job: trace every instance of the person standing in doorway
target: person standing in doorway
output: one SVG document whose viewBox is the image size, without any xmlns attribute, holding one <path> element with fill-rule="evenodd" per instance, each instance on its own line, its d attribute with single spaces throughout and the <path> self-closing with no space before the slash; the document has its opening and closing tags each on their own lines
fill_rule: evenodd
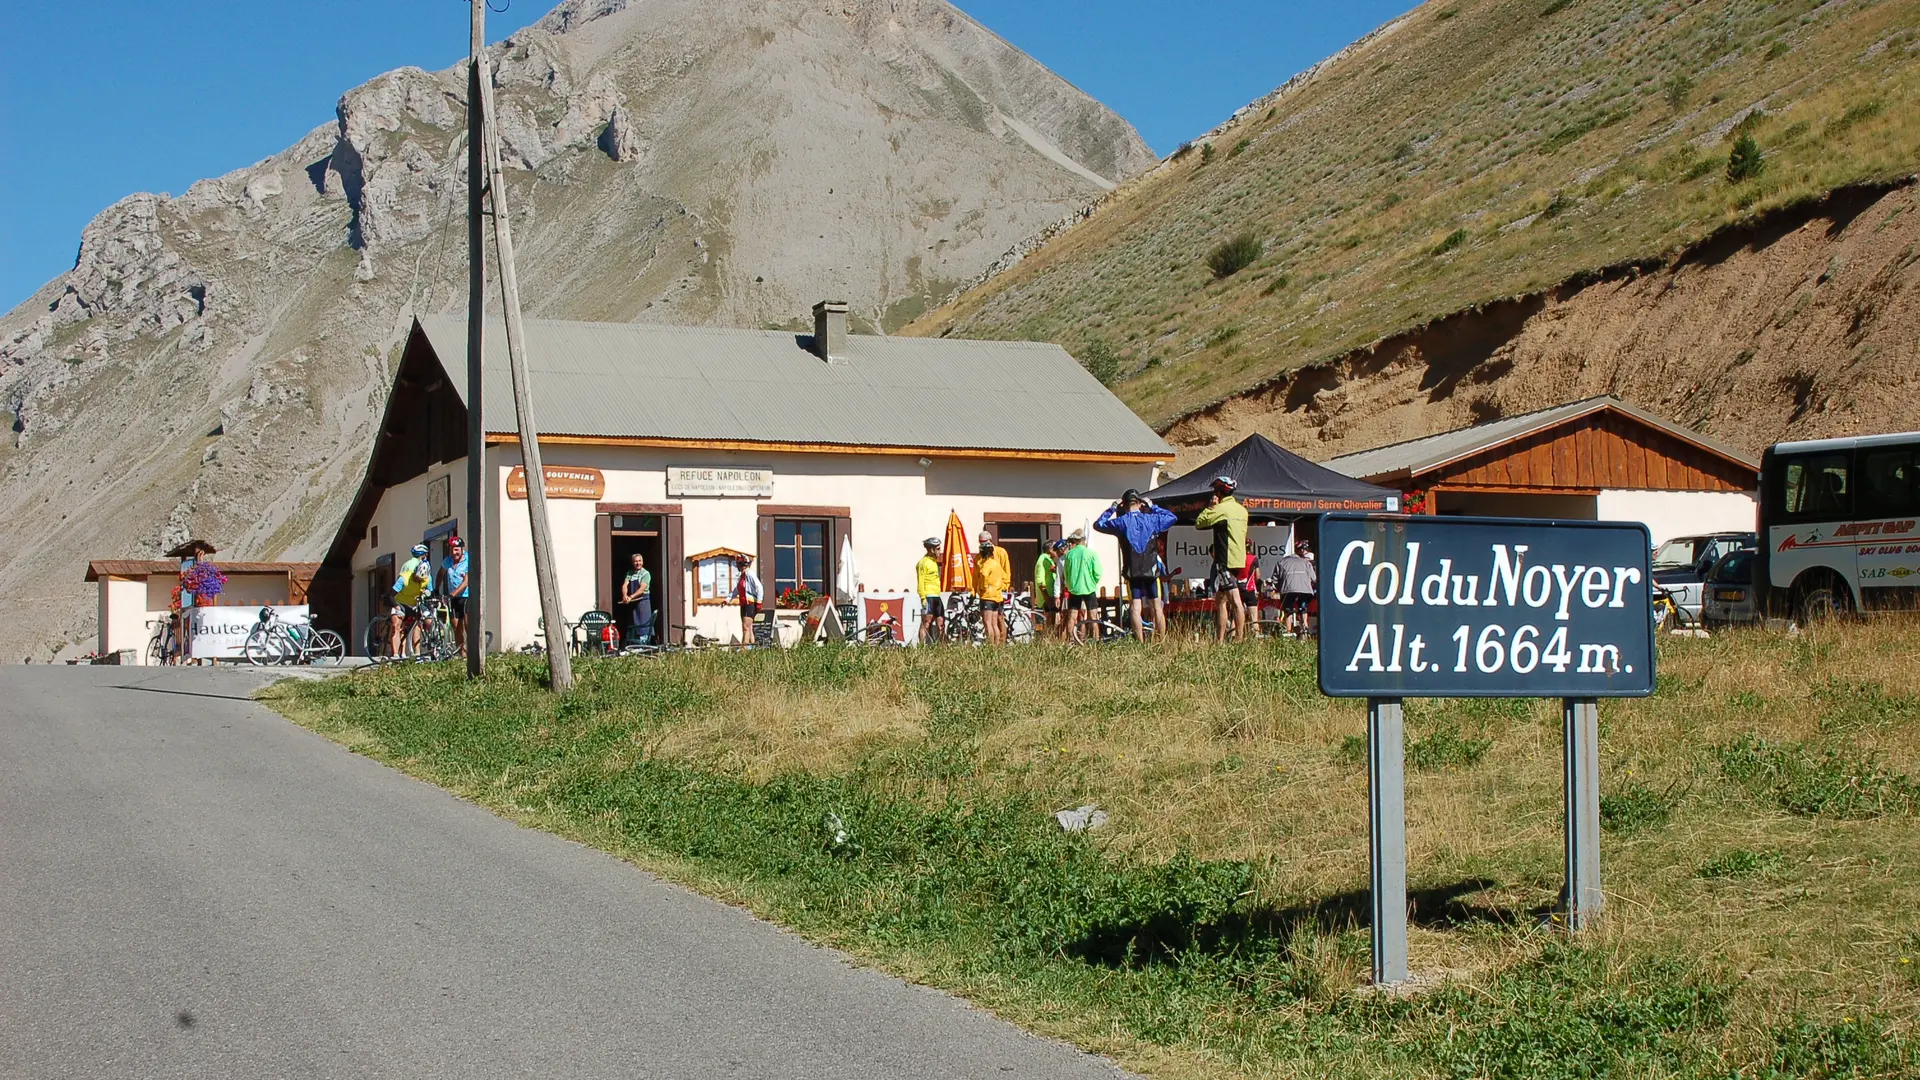
<svg viewBox="0 0 1920 1080">
<path fill-rule="evenodd" d="M 1099 587 L 1100 571 L 1098 559 L 1087 545 L 1085 534 L 1077 529 L 1068 539 L 1069 546 L 1064 557 L 1062 568 L 1063 585 L 1066 595 L 1066 633 L 1069 640 L 1077 643 L 1081 641 L 1079 625 L 1083 617 L 1090 623 L 1097 622 L 1098 617 L 1095 613 L 1096 593 Z"/>
<path fill-rule="evenodd" d="M 632 605 L 630 617 L 629 645 L 645 645 L 651 643 L 654 620 L 651 589 L 652 575 L 646 568 L 643 555 L 637 552 L 631 556 L 631 569 L 622 581 L 619 598 L 621 603 Z"/>
<path fill-rule="evenodd" d="M 760 613 L 763 595 L 762 584 L 753 569 L 753 557 L 743 554 L 736 562 L 738 572 L 735 587 L 735 598 L 740 605 L 741 623 L 741 643 L 750 646 L 756 643 L 754 628 Z"/>
<path fill-rule="evenodd" d="M 997 547 L 991 534 L 984 531 L 979 535 L 979 547 L 974 576 L 974 591 L 980 601 L 987 644 L 993 645 L 1006 644 L 1007 632 L 1003 609 L 1011 579 L 1010 561 L 1004 549 Z"/>
<path fill-rule="evenodd" d="M 920 640 L 924 643 L 934 643 L 944 640 L 945 628 L 944 596 L 941 585 L 940 539 L 929 537 L 923 541 L 923 556 L 916 564 L 915 571 L 917 595 L 921 603 L 921 619 Z"/>
<path fill-rule="evenodd" d="M 441 572 L 442 588 L 447 600 L 455 642 L 462 656 L 466 653 L 468 599 L 470 591 L 470 561 L 463 540 L 456 535 L 448 539 L 448 554 L 443 558 Z"/>
<path fill-rule="evenodd" d="M 1094 524 L 1094 529 L 1121 538 L 1122 573 L 1127 582 L 1130 596 L 1129 609 L 1132 630 L 1137 640 L 1143 642 L 1147 639 L 1142 610 L 1156 611 L 1159 591 L 1157 539 L 1177 522 L 1174 513 L 1153 504 L 1136 489 L 1128 489 L 1119 500 L 1102 513 Z M 1164 633 L 1164 621 L 1155 621 L 1155 633 Z"/>
<path fill-rule="evenodd" d="M 1214 478 L 1208 507 L 1200 512 L 1195 521 L 1196 528 L 1213 531 L 1212 558 L 1209 585 L 1214 595 L 1218 643 L 1245 639 L 1247 614 L 1241 594 L 1239 575 L 1245 564 L 1248 512 L 1233 496 L 1237 485 L 1233 478 L 1225 475 Z"/>
<path fill-rule="evenodd" d="M 1276 574 L 1287 631 L 1299 639 L 1307 635 L 1309 606 L 1317 588 L 1317 569 L 1313 561 L 1307 557 L 1307 545 L 1305 541 L 1296 541 L 1291 552 L 1281 557 L 1276 565 Z"/>
</svg>

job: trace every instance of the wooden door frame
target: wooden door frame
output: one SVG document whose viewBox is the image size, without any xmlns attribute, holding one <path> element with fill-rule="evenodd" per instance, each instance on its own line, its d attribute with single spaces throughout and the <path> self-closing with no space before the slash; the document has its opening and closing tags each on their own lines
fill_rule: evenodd
<svg viewBox="0 0 1920 1080">
<path fill-rule="evenodd" d="M 603 502 L 596 505 L 595 531 L 596 609 L 609 612 L 613 610 L 612 560 L 613 516 L 651 516 L 660 518 L 661 563 L 654 572 L 654 603 L 657 639 L 684 645 L 685 631 L 679 628 L 689 619 L 685 609 L 688 592 L 684 548 L 684 517 L 681 504 L 632 504 Z M 639 534 L 638 530 L 623 530 L 622 534 Z"/>
</svg>

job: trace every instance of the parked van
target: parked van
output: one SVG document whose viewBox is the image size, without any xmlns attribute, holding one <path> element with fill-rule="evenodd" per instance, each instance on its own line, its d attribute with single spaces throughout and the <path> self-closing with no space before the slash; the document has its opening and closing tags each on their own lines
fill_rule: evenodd
<svg viewBox="0 0 1920 1080">
<path fill-rule="evenodd" d="M 1806 623 L 1853 612 L 1910 609 L 1920 606 L 1920 432 L 1777 444 L 1767 450 L 1762 460 L 1759 551 L 1753 574 L 1755 589 L 1763 594 L 1766 614 Z"/>
</svg>

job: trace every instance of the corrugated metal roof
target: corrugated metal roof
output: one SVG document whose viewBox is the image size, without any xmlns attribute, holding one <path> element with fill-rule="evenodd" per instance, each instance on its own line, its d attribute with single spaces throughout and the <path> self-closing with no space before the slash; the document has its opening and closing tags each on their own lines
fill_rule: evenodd
<svg viewBox="0 0 1920 1080">
<path fill-rule="evenodd" d="M 810 350 L 811 334 L 714 328 L 528 320 L 525 324 L 538 427 L 548 435 L 1092 453 L 1172 457 L 1165 442 L 1061 348 L 1053 344 L 849 335 L 844 363 L 827 363 Z M 494 319 L 485 341 L 485 425 L 490 432 L 514 431 L 504 324 Z M 464 402 L 466 326 L 463 318 L 424 315 L 417 323 Z"/>
<path fill-rule="evenodd" d="M 1405 474 L 1416 475 L 1483 451 L 1601 410 L 1614 410 L 1751 469 L 1758 469 L 1759 462 L 1746 453 L 1630 405 L 1614 395 L 1601 396 L 1338 457 L 1324 463 L 1326 467 L 1349 476 L 1367 479 Z"/>
</svg>

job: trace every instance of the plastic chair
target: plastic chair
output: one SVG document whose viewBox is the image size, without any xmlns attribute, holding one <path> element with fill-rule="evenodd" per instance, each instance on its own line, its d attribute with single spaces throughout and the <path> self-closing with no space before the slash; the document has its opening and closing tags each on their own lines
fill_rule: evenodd
<svg viewBox="0 0 1920 1080">
<path fill-rule="evenodd" d="M 601 655 L 611 651 L 606 632 L 615 625 L 613 614 L 599 610 L 591 610 L 582 615 L 574 625 L 574 646 L 576 652 L 589 655 Z M 617 632 L 614 637 L 618 640 Z"/>
</svg>

